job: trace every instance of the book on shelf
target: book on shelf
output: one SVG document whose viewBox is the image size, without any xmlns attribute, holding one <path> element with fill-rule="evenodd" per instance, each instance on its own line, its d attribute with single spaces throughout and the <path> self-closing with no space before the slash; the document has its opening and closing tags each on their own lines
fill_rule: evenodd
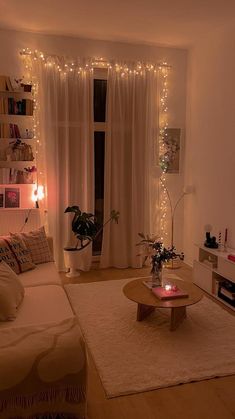
<svg viewBox="0 0 235 419">
<path fill-rule="evenodd" d="M 21 138 L 21 136 L 19 128 L 17 124 L 7 123 L 0 123 L 0 138 Z"/>
<path fill-rule="evenodd" d="M 33 114 L 33 100 L 31 99 L 24 99 L 16 101 L 13 97 L 0 97 L 0 114 L 13 115 L 32 116 Z"/>
<path fill-rule="evenodd" d="M 165 287 L 154 287 L 156 288 L 152 288 L 152 292 L 153 292 L 155 296 L 161 300 L 168 300 L 180 298 L 186 298 L 189 296 L 187 292 L 177 287 L 174 289 L 166 290 Z"/>
</svg>

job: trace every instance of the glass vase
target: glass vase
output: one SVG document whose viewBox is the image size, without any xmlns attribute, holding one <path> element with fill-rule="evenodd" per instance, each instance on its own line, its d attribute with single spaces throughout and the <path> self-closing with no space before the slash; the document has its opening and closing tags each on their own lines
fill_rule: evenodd
<svg viewBox="0 0 235 419">
<path fill-rule="evenodd" d="M 163 281 L 162 280 L 162 264 L 153 264 L 151 272 L 152 278 L 152 287 L 162 286 Z"/>
</svg>

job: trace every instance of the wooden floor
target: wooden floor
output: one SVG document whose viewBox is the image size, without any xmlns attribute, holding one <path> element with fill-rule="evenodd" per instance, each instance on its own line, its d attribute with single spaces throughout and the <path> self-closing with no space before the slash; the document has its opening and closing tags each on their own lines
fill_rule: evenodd
<svg viewBox="0 0 235 419">
<path fill-rule="evenodd" d="M 89 356 L 88 379 L 88 418 L 91 419 L 230 419 L 235 418 L 235 376 L 214 379 L 188 384 L 127 396 L 118 397 L 113 399 L 106 399 L 104 391 L 91 356 Z M 90 271 L 82 273 L 80 277 L 76 278 L 71 282 L 79 283 L 115 279 L 120 279 L 144 276 L 149 274 L 149 268 L 137 269 L 113 269 L 99 270 L 95 268 Z M 175 273 L 183 279 L 190 281 L 192 280 L 192 269 L 184 264 L 180 269 L 170 271 L 170 273 Z M 62 274 L 64 282 L 68 282 L 68 279 Z"/>
</svg>

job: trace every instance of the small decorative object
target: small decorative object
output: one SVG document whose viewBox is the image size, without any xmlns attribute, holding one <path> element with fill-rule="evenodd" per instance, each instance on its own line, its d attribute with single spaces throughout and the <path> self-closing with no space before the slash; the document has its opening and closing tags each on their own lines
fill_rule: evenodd
<svg viewBox="0 0 235 419">
<path fill-rule="evenodd" d="M 216 237 L 214 236 L 211 237 L 210 233 L 212 229 L 211 225 L 206 225 L 205 227 L 206 235 L 206 239 L 204 243 L 204 246 L 209 248 L 213 248 L 217 249 L 218 247 L 218 243 L 216 241 Z"/>
<path fill-rule="evenodd" d="M 34 159 L 32 148 L 30 144 L 27 144 L 21 141 L 21 139 L 16 139 L 16 141 L 10 142 L 10 144 L 6 147 L 5 152 L 5 159 L 8 161 L 33 161 Z"/>
<path fill-rule="evenodd" d="M 34 180 L 34 173 L 38 172 L 37 171 L 36 167 L 34 166 L 30 166 L 32 167 L 28 167 L 24 168 L 23 176 L 24 180 L 23 184 L 24 183 L 29 184 L 35 183 Z"/>
<path fill-rule="evenodd" d="M 24 92 L 31 92 L 32 86 L 31 84 L 26 84 L 22 83 L 21 85 L 23 88 Z"/>
<path fill-rule="evenodd" d="M 90 259 L 88 251 L 88 247 L 101 233 L 106 225 L 110 222 L 114 222 L 118 224 L 119 212 L 114 210 L 111 211 L 109 219 L 101 225 L 97 221 L 95 216 L 91 213 L 82 212 L 78 206 L 72 206 L 66 208 L 65 213 L 74 213 L 72 221 L 72 231 L 77 239 L 76 245 L 72 247 L 68 247 L 64 248 L 64 252 L 65 262 L 66 267 L 70 269 L 69 273 L 67 273 L 67 276 L 72 277 L 79 276 L 78 270 L 82 265 L 83 270 L 89 270 L 90 266 Z M 85 264 L 83 259 L 87 259 L 87 264 Z M 82 261 L 80 258 L 81 255 Z"/>
<path fill-rule="evenodd" d="M 16 90 L 22 91 L 23 89 L 22 80 L 23 82 L 23 77 L 18 79 L 15 78 L 14 80 L 16 84 Z"/>
<path fill-rule="evenodd" d="M 6 188 L 5 191 L 5 208 L 19 208 L 20 206 L 20 192 L 19 188 Z"/>
<path fill-rule="evenodd" d="M 221 235 L 221 231 L 219 231 L 218 246 L 218 250 L 221 251 L 222 251 L 222 244 Z"/>
<path fill-rule="evenodd" d="M 225 231 L 225 235 L 224 246 L 224 252 L 227 252 L 227 242 L 228 234 L 228 230 L 226 227 Z"/>
<path fill-rule="evenodd" d="M 0 193 L 0 208 L 3 208 L 4 206 L 4 194 L 2 193 Z"/>
<path fill-rule="evenodd" d="M 184 260 L 184 253 L 177 254 L 174 247 L 165 248 L 163 244 L 159 239 L 151 238 L 148 235 L 146 236 L 142 233 L 137 234 L 143 239 L 136 246 L 143 246 L 148 249 L 148 253 L 147 257 L 151 257 L 152 270 L 151 268 L 152 280 L 152 288 L 162 285 L 162 273 L 163 263 L 173 259 L 177 259 Z"/>
<path fill-rule="evenodd" d="M 160 166 L 164 172 L 171 173 L 179 173 L 180 153 L 180 139 L 181 129 L 177 128 L 166 128 L 164 132 L 164 152 L 160 157 Z"/>
</svg>

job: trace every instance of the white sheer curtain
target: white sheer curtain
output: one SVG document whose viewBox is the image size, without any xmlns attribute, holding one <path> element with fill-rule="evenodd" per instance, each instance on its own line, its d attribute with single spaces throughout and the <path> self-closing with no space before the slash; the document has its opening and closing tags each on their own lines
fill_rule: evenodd
<svg viewBox="0 0 235 419">
<path fill-rule="evenodd" d="M 104 218 L 108 219 L 111 209 L 120 210 L 120 218 L 118 227 L 114 224 L 110 224 L 104 229 L 101 263 L 102 267 L 112 266 L 122 268 L 129 267 L 139 267 L 141 262 L 137 255 L 139 250 L 136 244 L 139 240 L 137 232 L 153 233 L 154 209 L 156 202 L 157 189 L 154 168 L 157 164 L 154 146 L 157 136 L 158 110 L 157 73 L 146 70 L 137 73 L 133 71 L 126 74 L 114 69 L 109 69 L 108 78 L 107 109 L 107 120 L 108 127 L 107 131 L 105 155 L 105 186 L 104 209 Z"/>
<path fill-rule="evenodd" d="M 71 214 L 64 214 L 65 207 L 73 205 L 79 205 L 82 211 L 94 212 L 94 171 L 93 118 L 93 79 L 90 71 L 78 73 L 76 70 L 65 75 L 57 70 L 56 66 L 40 62 L 35 64 L 34 70 L 39 78 L 40 94 L 40 110 L 42 129 L 42 145 L 44 152 L 38 154 L 45 155 L 45 164 L 47 191 L 48 223 L 49 234 L 54 238 L 55 263 L 60 271 L 64 268 L 63 250 L 64 246 L 71 244 L 73 237 L 71 230 Z"/>
</svg>

